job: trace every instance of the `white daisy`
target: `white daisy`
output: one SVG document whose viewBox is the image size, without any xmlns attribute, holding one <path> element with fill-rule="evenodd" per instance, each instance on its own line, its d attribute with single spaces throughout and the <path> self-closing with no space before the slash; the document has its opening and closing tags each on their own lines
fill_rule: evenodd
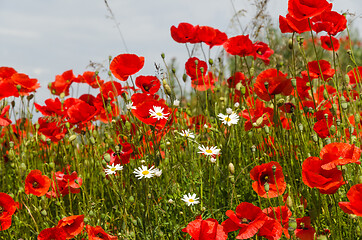
<svg viewBox="0 0 362 240">
<path fill-rule="evenodd" d="M 154 175 L 158 177 L 160 177 L 162 174 L 162 170 L 161 170 L 157 168 L 155 168 L 154 170 L 153 168 Z"/>
<path fill-rule="evenodd" d="M 209 147 L 205 147 L 202 145 L 200 146 L 198 146 L 198 147 L 200 151 L 200 152 L 197 153 L 202 153 L 202 154 L 210 156 L 213 155 L 219 155 L 221 150 L 222 149 L 219 149 L 215 146 Z"/>
<path fill-rule="evenodd" d="M 190 132 L 187 128 L 186 130 L 182 130 L 182 132 L 178 134 L 180 134 L 182 136 L 191 138 L 195 138 L 195 136 L 193 132 Z"/>
<path fill-rule="evenodd" d="M 233 124 L 237 124 L 237 123 L 239 120 L 239 116 L 234 112 L 228 115 L 225 115 L 221 113 L 218 114 L 218 116 L 222 122 L 224 124 L 228 124 L 226 125 L 231 126 Z"/>
<path fill-rule="evenodd" d="M 123 170 L 123 166 L 122 166 L 119 164 L 114 165 L 114 163 L 111 165 L 107 165 L 107 169 L 104 170 L 107 176 L 108 175 L 115 174 L 117 170 L 118 171 Z"/>
<path fill-rule="evenodd" d="M 188 206 L 197 204 L 199 203 L 198 199 L 200 198 L 196 198 L 196 194 L 192 194 L 192 195 L 189 193 L 185 195 L 182 195 L 184 196 L 180 199 L 185 202 L 186 202 L 186 203 Z"/>
<path fill-rule="evenodd" d="M 142 164 L 142 167 L 138 167 L 140 168 L 134 170 L 134 172 L 133 172 L 138 179 L 147 178 L 152 178 L 154 175 L 154 169 L 153 171 L 154 166 L 152 166 L 149 170 L 147 166 L 143 166 Z"/>
<path fill-rule="evenodd" d="M 157 120 L 166 119 L 168 118 L 169 113 L 163 113 L 164 109 L 164 108 L 156 106 L 154 106 L 152 107 L 154 108 L 149 110 L 149 114 L 154 118 L 157 118 Z"/>
</svg>

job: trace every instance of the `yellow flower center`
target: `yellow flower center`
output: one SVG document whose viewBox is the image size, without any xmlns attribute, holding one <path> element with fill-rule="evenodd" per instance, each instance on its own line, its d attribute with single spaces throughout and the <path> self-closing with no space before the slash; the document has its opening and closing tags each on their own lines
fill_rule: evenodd
<svg viewBox="0 0 362 240">
<path fill-rule="evenodd" d="M 228 117 L 226 117 L 225 120 L 226 121 L 228 122 L 232 120 Z"/>
<path fill-rule="evenodd" d="M 194 202 L 194 199 L 189 199 L 189 202 Z"/>
<path fill-rule="evenodd" d="M 160 116 L 164 116 L 163 115 L 161 112 L 157 112 L 156 115 Z"/>
<path fill-rule="evenodd" d="M 113 167 L 109 170 L 114 171 L 117 169 L 114 167 Z"/>
<path fill-rule="evenodd" d="M 141 173 L 144 175 L 148 175 L 150 173 L 148 172 L 150 171 L 146 170 Z"/>
<path fill-rule="evenodd" d="M 208 153 L 212 153 L 212 150 L 208 149 L 204 152 Z"/>
</svg>

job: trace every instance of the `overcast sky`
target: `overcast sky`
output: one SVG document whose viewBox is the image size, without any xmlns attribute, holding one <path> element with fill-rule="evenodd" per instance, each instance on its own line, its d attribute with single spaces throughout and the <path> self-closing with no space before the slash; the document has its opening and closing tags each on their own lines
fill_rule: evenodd
<svg viewBox="0 0 362 240">
<path fill-rule="evenodd" d="M 45 89 L 48 83 L 54 81 L 55 76 L 73 68 L 75 75 L 81 74 L 85 71 L 90 70 L 87 66 L 90 60 L 96 62 L 107 64 L 108 56 L 115 56 L 122 53 L 127 53 L 125 47 L 117 30 L 115 22 L 109 18 L 110 15 L 103 0 L 0 0 L 0 66 L 12 67 L 19 72 L 26 73 L 32 78 L 37 78 L 43 88 L 36 94 L 38 102 L 41 103 L 50 96 L 49 91 Z M 185 62 L 187 54 L 184 46 L 173 41 L 170 35 L 170 27 L 181 22 L 188 22 L 195 25 L 206 25 L 214 27 L 226 32 L 229 36 L 236 35 L 229 27 L 231 17 L 234 13 L 233 4 L 236 10 L 246 9 L 249 13 L 241 21 L 244 26 L 255 12 L 250 0 L 108 0 L 109 5 L 115 15 L 129 52 L 145 57 L 145 67 L 138 74 L 147 75 L 155 74 L 154 63 L 163 63 L 160 54 L 165 52 L 167 60 L 177 56 L 178 62 Z M 362 15 L 362 7 L 361 0 L 334 0 L 333 10 L 340 12 L 348 10 L 358 16 Z M 272 16 L 276 27 L 279 14 L 285 16 L 287 12 L 287 0 L 269 0 L 268 11 Z M 359 31 L 362 32 L 361 18 L 357 18 L 354 25 L 359 27 Z"/>
</svg>

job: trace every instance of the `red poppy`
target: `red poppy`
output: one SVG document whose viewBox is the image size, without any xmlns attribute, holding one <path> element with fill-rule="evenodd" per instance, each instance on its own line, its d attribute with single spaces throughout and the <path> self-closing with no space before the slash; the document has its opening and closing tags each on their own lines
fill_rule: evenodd
<svg viewBox="0 0 362 240">
<path fill-rule="evenodd" d="M 39 240 L 64 240 L 68 239 L 66 237 L 67 235 L 65 231 L 61 228 L 54 227 L 52 228 L 47 228 L 42 230 L 39 234 L 37 238 Z"/>
<path fill-rule="evenodd" d="M 362 66 L 357 67 L 359 68 L 354 68 L 354 69 L 349 71 L 347 74 L 349 77 L 349 84 L 351 85 L 355 85 L 355 84 L 360 82 L 362 78 Z"/>
<path fill-rule="evenodd" d="M 59 95 L 62 93 L 64 93 L 66 97 L 67 96 L 69 95 L 69 89 L 71 85 L 76 79 L 76 78 L 74 75 L 72 70 L 67 70 L 69 71 L 65 71 L 63 74 L 59 75 L 56 76 L 55 81 L 49 84 L 48 87 L 52 94 L 60 96 Z"/>
<path fill-rule="evenodd" d="M 262 42 L 258 42 L 254 43 L 255 56 L 260 59 L 267 65 L 269 65 L 270 61 L 270 57 L 274 52 L 273 50 L 269 48 L 269 47 L 266 43 Z"/>
<path fill-rule="evenodd" d="M 311 222 L 310 217 L 304 217 L 302 218 L 297 218 L 296 220 L 297 224 L 297 228 L 294 232 L 296 236 L 297 237 L 302 240 L 312 240 L 316 239 L 314 237 L 316 231 L 315 230 L 311 225 Z"/>
<path fill-rule="evenodd" d="M 49 189 L 51 182 L 51 181 L 48 176 L 42 175 L 42 171 L 38 170 L 32 170 L 27 176 L 25 180 L 25 193 L 28 194 L 32 194 L 39 197 L 45 195 L 46 193 Z"/>
<path fill-rule="evenodd" d="M 42 134 L 48 138 L 53 142 L 58 142 L 62 139 L 63 139 L 65 135 L 68 131 L 64 124 L 64 123 L 59 122 L 50 120 L 42 117 L 38 119 L 39 129 L 38 127 L 38 132 Z"/>
<path fill-rule="evenodd" d="M 216 240 L 226 240 L 228 237 L 227 233 L 224 232 L 224 230 L 223 226 L 219 224 L 217 220 L 210 218 L 209 218 L 205 220 L 202 219 L 201 215 L 196 217 L 196 220 L 193 221 L 188 224 L 186 228 L 182 229 L 182 231 L 187 233 L 191 235 L 191 239 L 195 240 L 199 239 Z"/>
<path fill-rule="evenodd" d="M 318 121 L 314 124 L 313 129 L 317 134 L 320 138 L 325 138 L 330 136 L 330 129 L 333 124 L 333 116 L 329 110 L 320 110 L 314 113 L 314 114 L 317 120 Z"/>
<path fill-rule="evenodd" d="M 172 26 L 170 30 L 171 32 L 171 36 L 173 39 L 175 41 L 179 43 L 186 43 L 194 40 L 194 39 L 196 35 L 196 29 L 192 24 L 186 23 L 179 23 L 178 27 Z"/>
<path fill-rule="evenodd" d="M 83 181 L 82 178 L 78 177 L 78 173 L 74 171 L 70 174 L 69 175 L 70 170 L 70 166 L 68 165 L 66 169 L 63 169 L 63 172 L 59 171 L 54 174 L 53 175 L 53 179 L 51 183 L 52 190 L 47 193 L 46 196 L 48 198 L 63 196 L 68 194 L 71 193 L 75 194 L 80 192 L 80 185 L 81 187 Z"/>
<path fill-rule="evenodd" d="M 103 85 L 104 81 L 100 79 L 99 75 L 96 73 L 91 71 L 87 71 L 82 74 L 84 75 L 78 75 L 78 78 L 74 81 L 77 82 L 81 83 L 85 83 L 87 84 L 93 88 L 98 88 Z"/>
<path fill-rule="evenodd" d="M 160 81 L 157 77 L 153 76 L 138 76 L 135 81 L 136 86 L 140 88 L 143 92 L 144 93 L 155 94 L 159 89 L 161 85 Z"/>
<path fill-rule="evenodd" d="M 230 38 L 225 42 L 224 42 L 223 46 L 226 52 L 232 55 L 247 56 L 253 56 L 255 52 L 254 45 L 250 39 L 249 40 L 249 35 L 240 35 Z"/>
<path fill-rule="evenodd" d="M 30 92 L 33 92 L 40 87 L 40 84 L 39 84 L 37 79 L 30 79 L 28 75 L 21 73 L 16 73 L 12 75 L 10 81 L 16 86 L 20 86 L 19 94 L 22 96 L 26 96 L 29 95 Z"/>
<path fill-rule="evenodd" d="M 8 111 L 10 108 L 9 104 L 8 106 L 6 106 L 1 110 L 0 119 L 0 126 L 7 126 L 11 124 L 13 122 L 7 117 L 8 115 Z"/>
<path fill-rule="evenodd" d="M 252 187 L 257 194 L 262 197 L 267 198 L 272 198 L 277 197 L 283 194 L 286 188 L 286 182 L 285 184 L 282 168 L 278 162 L 273 161 L 268 163 L 259 165 L 254 167 L 250 172 L 250 176 L 253 181 Z M 267 183 L 270 191 L 265 190 Z"/>
<path fill-rule="evenodd" d="M 211 49 L 213 46 L 222 45 L 228 38 L 226 34 L 222 32 L 217 29 L 207 26 L 198 26 L 200 27 L 196 27 L 196 37 L 195 37 L 199 42 L 203 42 L 208 45 Z"/>
<path fill-rule="evenodd" d="M 62 219 L 58 222 L 57 228 L 63 229 L 66 234 L 66 239 L 70 239 L 73 238 L 79 234 L 83 230 L 84 226 L 84 215 L 75 215 L 67 217 L 66 217 Z"/>
<path fill-rule="evenodd" d="M 0 67 L 0 81 L 4 81 L 6 79 L 11 78 L 12 75 L 18 72 L 13 68 L 9 67 Z"/>
<path fill-rule="evenodd" d="M 324 11 L 319 15 L 312 18 L 311 20 L 313 23 L 312 28 L 315 32 L 320 33 L 318 32 L 324 31 L 333 36 L 347 28 L 346 27 L 347 21 L 345 16 L 334 11 Z"/>
<path fill-rule="evenodd" d="M 95 116 L 99 114 L 100 110 L 96 108 L 96 107 L 89 104 L 82 100 L 74 98 L 69 98 L 64 101 L 64 109 L 66 109 L 66 115 L 68 119 L 68 122 L 74 124 L 82 123 L 86 123 L 93 120 Z"/>
<path fill-rule="evenodd" d="M 293 91 L 293 86 L 292 88 L 291 80 L 287 78 L 287 74 L 284 74 L 276 69 L 269 69 L 264 71 L 259 74 L 254 85 L 254 91 L 257 95 L 259 97 L 263 100 L 265 101 L 269 101 L 277 94 L 282 94 L 285 96 L 291 95 Z"/>
<path fill-rule="evenodd" d="M 243 202 L 237 206 L 235 212 L 231 210 L 227 210 L 226 214 L 229 218 L 227 219 L 221 224 L 224 228 L 225 233 L 227 233 L 239 230 L 239 232 L 236 239 L 247 239 L 253 237 L 264 224 L 267 219 L 267 217 L 260 208 L 252 204 L 247 202 Z"/>
<path fill-rule="evenodd" d="M 270 217 L 266 217 L 265 223 L 263 225 L 260 229 L 258 233 L 258 236 L 261 236 L 270 240 L 276 240 L 280 239 L 283 233 L 283 229 L 280 223 L 276 220 L 275 219 Z"/>
<path fill-rule="evenodd" d="M 320 152 L 320 158 L 326 162 L 320 167 L 326 170 L 330 170 L 334 168 L 339 165 L 339 166 L 344 165 L 350 163 L 355 163 L 360 164 L 361 149 L 359 148 L 354 145 L 346 143 L 330 143 L 322 148 Z"/>
<path fill-rule="evenodd" d="M 130 75 L 132 75 L 136 73 L 142 69 L 144 65 L 144 57 L 138 57 L 137 55 L 133 54 L 121 54 L 119 55 L 113 59 L 110 65 L 110 69 L 113 75 L 117 78 L 122 81 L 126 81 Z"/>
<path fill-rule="evenodd" d="M 39 111 L 45 116 L 63 116 L 64 112 L 62 108 L 62 104 L 58 97 L 54 99 L 46 99 L 45 102 L 45 106 L 40 106 L 39 104 L 35 103 L 34 104 L 35 108 Z"/>
<path fill-rule="evenodd" d="M 304 183 L 308 186 L 312 188 L 316 188 L 323 194 L 334 194 L 338 189 L 341 185 L 346 184 L 342 176 L 342 172 L 336 168 L 328 170 L 323 169 L 322 166 L 328 162 L 325 160 L 321 160 L 317 157 L 309 157 L 302 163 L 302 179 Z"/>
<path fill-rule="evenodd" d="M 322 48 L 329 51 L 336 51 L 338 50 L 340 46 L 339 41 L 338 39 L 332 36 L 321 36 L 320 39 Z"/>
<path fill-rule="evenodd" d="M 310 92 L 311 87 L 309 85 L 309 80 L 307 76 L 302 76 L 302 78 L 300 77 L 296 77 L 297 92 L 302 101 L 308 100 L 312 99 L 312 97 L 309 92 Z"/>
<path fill-rule="evenodd" d="M 287 206 L 280 206 L 278 207 L 273 207 L 275 208 L 270 207 L 265 209 L 263 209 L 263 211 L 267 216 L 276 220 L 281 224 L 283 229 L 282 230 L 286 237 L 289 238 L 290 236 L 288 231 L 289 225 L 289 219 L 292 215 L 292 213 Z"/>
<path fill-rule="evenodd" d="M 87 225 L 86 228 L 86 230 L 88 234 L 88 239 L 91 240 L 98 240 L 102 239 L 107 240 L 117 240 L 118 238 L 107 233 L 99 226 L 93 227 L 89 225 Z"/>
<path fill-rule="evenodd" d="M 307 0 L 289 0 L 288 3 L 288 10 L 289 14 L 297 20 L 301 20 L 309 18 L 316 16 L 320 14 L 324 11 L 332 8 L 332 4 L 329 3 L 325 0 L 313 0 L 315 1 Z"/>
<path fill-rule="evenodd" d="M 15 85 L 9 82 L 0 82 L 0 100 L 4 98 L 12 96 L 17 97 L 19 97 L 19 92 Z"/>
<path fill-rule="evenodd" d="M 106 152 L 110 154 L 110 160 L 109 165 L 115 164 L 113 165 L 119 164 L 124 165 L 129 163 L 130 161 L 131 154 L 133 153 L 133 149 L 131 144 L 127 142 L 122 143 L 118 144 L 120 150 L 117 152 L 115 152 L 111 149 L 110 149 Z"/>
<path fill-rule="evenodd" d="M 196 57 L 191 57 L 193 58 L 189 58 L 185 65 L 186 72 L 188 76 L 190 76 L 192 80 L 194 79 L 198 79 L 201 77 L 206 75 L 208 69 L 207 64 L 206 62 L 201 60 Z"/>
<path fill-rule="evenodd" d="M 191 82 L 191 87 L 192 87 L 198 91 L 205 91 L 208 89 L 209 89 L 213 90 L 215 86 L 214 85 L 218 80 L 214 75 L 212 72 L 208 72 L 207 75 L 199 77 L 198 79 L 192 79 Z"/>
<path fill-rule="evenodd" d="M 245 132 L 251 129 L 252 127 L 256 128 L 260 128 L 265 126 L 269 126 L 272 124 L 274 111 L 273 109 L 269 107 L 265 107 L 265 103 L 262 101 L 258 99 L 256 99 L 251 105 L 249 109 L 250 110 L 246 109 L 242 111 L 242 117 L 247 120 L 244 125 Z"/>
<path fill-rule="evenodd" d="M 299 20 L 297 20 L 289 14 L 287 14 L 286 17 L 280 16 L 279 17 L 279 27 L 282 33 L 291 33 L 296 32 L 300 34 L 304 32 L 306 32 L 310 31 L 310 27 L 307 19 Z"/>
<path fill-rule="evenodd" d="M 324 80 L 324 81 L 328 81 L 332 78 L 335 73 L 335 70 L 331 68 L 331 64 L 328 61 L 324 60 L 320 60 L 318 61 L 316 61 L 308 62 L 309 75 L 312 79 L 316 78 L 320 78 Z M 300 73 L 304 76 L 308 76 L 308 72 L 307 71 L 303 71 Z M 320 69 L 319 67 L 320 65 Z"/>
<path fill-rule="evenodd" d="M 358 184 L 353 186 L 352 186 L 348 192 L 347 193 L 347 197 L 349 201 L 350 202 L 339 202 L 339 206 L 345 213 L 350 214 L 354 214 L 358 216 L 362 216 L 362 184 Z"/>
<path fill-rule="evenodd" d="M 12 197 L 5 193 L 0 192 L 0 231 L 6 230 L 6 229 L 10 228 L 12 220 L 12 216 L 15 212 L 18 206 L 18 204 L 14 201 Z"/>
<path fill-rule="evenodd" d="M 117 97 L 118 96 L 120 96 L 127 91 L 122 87 L 121 83 L 113 81 L 110 81 L 103 84 L 100 89 L 101 94 L 102 94 L 104 99 L 108 99 L 109 98 L 113 99 Z"/>
</svg>

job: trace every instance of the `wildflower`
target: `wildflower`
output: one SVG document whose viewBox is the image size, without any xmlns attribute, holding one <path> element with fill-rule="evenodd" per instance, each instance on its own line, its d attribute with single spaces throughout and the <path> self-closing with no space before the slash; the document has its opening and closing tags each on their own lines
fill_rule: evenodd
<svg viewBox="0 0 362 240">
<path fill-rule="evenodd" d="M 219 240 L 226 240 L 228 237 L 227 233 L 224 232 L 223 226 L 220 225 L 215 219 L 209 218 L 205 220 L 202 219 L 201 215 L 197 216 L 195 220 L 189 223 L 186 228 L 182 229 L 183 232 L 186 232 L 191 235 L 192 239 L 200 239 Z"/>
<path fill-rule="evenodd" d="M 226 111 L 227 114 L 230 115 L 233 113 L 232 109 L 231 108 L 227 108 Z"/>
<path fill-rule="evenodd" d="M 113 236 L 105 232 L 102 227 L 99 226 L 93 227 L 89 225 L 87 225 L 86 228 L 86 230 L 88 234 L 89 240 L 96 239 L 101 239 L 116 240 L 118 239 L 117 236 Z"/>
<path fill-rule="evenodd" d="M 5 193 L 0 192 L 0 231 L 6 230 L 6 229 L 10 228 L 12 221 L 12 216 L 15 212 L 17 207 L 17 203 L 15 202 L 11 196 Z"/>
<path fill-rule="evenodd" d="M 110 65 L 110 69 L 113 75 L 117 78 L 122 81 L 126 81 L 130 75 L 132 75 L 136 73 L 143 68 L 144 64 L 144 57 L 140 57 L 134 54 L 120 54 L 113 59 Z"/>
<path fill-rule="evenodd" d="M 164 109 L 164 108 L 156 106 L 153 106 L 153 109 L 150 109 L 149 112 L 152 117 L 157 119 L 158 120 L 165 119 L 169 118 L 166 116 L 170 114 L 168 113 L 163 113 Z"/>
<path fill-rule="evenodd" d="M 147 166 L 143 166 L 142 164 L 142 167 L 138 167 L 140 168 L 134 170 L 134 172 L 133 172 L 138 179 L 147 178 L 152 178 L 155 174 L 153 169 L 154 167 L 153 165 L 149 170 Z"/>
<path fill-rule="evenodd" d="M 359 184 L 352 186 L 348 192 L 347 193 L 347 197 L 349 201 L 350 202 L 339 202 L 339 207 L 346 213 L 350 214 L 354 214 L 358 216 L 362 216 L 362 203 L 361 205 L 362 199 L 362 184 Z"/>
<path fill-rule="evenodd" d="M 239 120 L 239 116 L 236 113 L 232 112 L 231 114 L 227 115 L 225 115 L 221 113 L 218 114 L 218 116 L 222 122 L 224 124 L 228 124 L 226 125 L 231 126 L 233 124 L 237 124 L 238 120 Z"/>
<path fill-rule="evenodd" d="M 156 167 L 153 171 L 155 176 L 160 177 L 162 174 L 162 170 L 161 170 L 157 168 Z"/>
<path fill-rule="evenodd" d="M 211 155 L 219 155 L 221 150 L 222 149 L 219 149 L 215 146 L 209 147 L 205 147 L 202 145 L 198 147 L 200 151 L 200 152 L 197 153 L 202 153 L 202 154 L 210 156 Z"/>
<path fill-rule="evenodd" d="M 195 136 L 193 132 L 189 132 L 191 131 L 187 129 L 188 130 L 182 130 L 182 132 L 178 134 L 180 134 L 182 136 L 191 138 L 195 138 Z"/>
<path fill-rule="evenodd" d="M 173 204 L 174 202 L 174 200 L 173 199 L 169 199 L 168 202 L 169 204 Z"/>
<path fill-rule="evenodd" d="M 40 170 L 32 170 L 28 175 L 26 178 L 25 183 L 25 193 L 28 194 L 32 194 L 36 196 L 42 196 L 46 194 L 51 184 L 51 182 L 50 178 L 42 174 Z"/>
<path fill-rule="evenodd" d="M 119 164 L 114 165 L 114 163 L 111 165 L 107 165 L 107 169 L 105 169 L 106 176 L 107 175 L 115 174 L 117 170 L 118 171 L 123 170 L 123 166 L 122 166 Z"/>
<path fill-rule="evenodd" d="M 184 195 L 183 196 L 181 200 L 185 202 L 186 202 L 186 203 L 188 206 L 197 204 L 199 203 L 198 199 L 200 198 L 196 198 L 196 194 L 193 193 L 192 195 L 189 193 Z"/>
<path fill-rule="evenodd" d="M 62 219 L 58 222 L 57 228 L 61 228 L 65 232 L 67 236 L 65 237 L 68 239 L 74 238 L 76 236 L 81 233 L 84 227 L 84 215 L 74 215 L 72 216 L 66 217 Z"/>
<path fill-rule="evenodd" d="M 174 106 L 178 107 L 180 105 L 180 101 L 177 99 L 175 99 L 173 103 Z"/>
<path fill-rule="evenodd" d="M 141 89 L 144 93 L 151 94 L 155 94 L 159 89 L 161 85 L 160 81 L 157 77 L 153 76 L 138 76 L 135 82 L 137 87 L 141 88 Z"/>
<path fill-rule="evenodd" d="M 239 102 L 235 102 L 234 105 L 235 108 L 238 108 L 240 106 Z"/>
</svg>

